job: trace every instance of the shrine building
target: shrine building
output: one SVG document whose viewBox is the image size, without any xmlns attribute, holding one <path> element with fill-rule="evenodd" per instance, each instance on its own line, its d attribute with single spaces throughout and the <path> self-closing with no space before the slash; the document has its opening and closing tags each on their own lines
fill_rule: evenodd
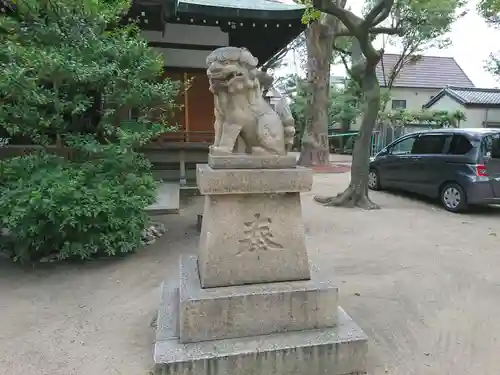
<svg viewBox="0 0 500 375">
<path fill-rule="evenodd" d="M 174 122 L 178 124 L 178 131 L 164 134 L 144 151 L 155 166 L 158 177 L 166 179 L 180 181 L 183 185 L 187 178 L 192 179 L 196 163 L 205 162 L 208 154 L 208 147 L 213 141 L 214 133 L 213 96 L 209 90 L 205 60 L 209 53 L 217 48 L 225 46 L 246 47 L 259 61 L 261 67 L 283 49 L 306 28 L 301 21 L 304 7 L 289 0 L 134 0 L 125 21 L 131 22 L 135 20 L 141 28 L 143 37 L 148 41 L 150 46 L 162 54 L 165 60 L 165 76 L 182 82 L 190 81 L 190 88 L 179 95 L 178 101 L 183 107 L 176 113 Z"/>
<path fill-rule="evenodd" d="M 212 144 L 214 136 L 213 96 L 209 90 L 205 59 L 212 50 L 225 46 L 246 47 L 259 61 L 260 67 L 265 67 L 267 62 L 282 50 L 306 28 L 301 21 L 305 6 L 297 4 L 292 0 L 133 0 L 127 15 L 123 19 L 124 23 L 137 22 L 150 46 L 164 56 L 164 76 L 183 82 L 190 81 L 189 90 L 181 90 L 177 101 L 182 107 L 175 115 L 173 121 L 178 127 L 178 131 L 163 134 L 157 140 L 141 150 L 152 162 L 156 178 L 170 181 L 178 185 L 186 185 L 187 180 L 194 181 L 195 164 L 207 162 L 208 146 Z M 2 148 L 1 157 L 10 157 L 21 154 L 34 147 L 31 143 L 16 143 Z M 11 11 L 6 0 L 0 0 L 0 12 Z"/>
</svg>

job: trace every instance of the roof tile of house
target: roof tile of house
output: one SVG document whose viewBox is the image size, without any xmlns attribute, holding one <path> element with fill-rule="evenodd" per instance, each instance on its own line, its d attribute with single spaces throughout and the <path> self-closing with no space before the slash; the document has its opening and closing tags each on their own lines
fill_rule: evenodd
<svg viewBox="0 0 500 375">
<path fill-rule="evenodd" d="M 461 104 L 467 106 L 467 105 L 490 106 L 500 106 L 500 89 L 473 88 L 465 87 L 454 87 L 450 86 L 445 88 L 424 106 L 427 108 L 431 107 L 435 103 L 444 95 L 448 95 L 453 98 Z"/>
<path fill-rule="evenodd" d="M 475 86 L 458 64 L 453 57 L 421 56 L 417 61 L 406 64 L 401 70 L 394 82 L 393 87 L 432 88 L 443 88 L 447 86 L 468 87 L 473 88 Z M 384 54 L 384 55 L 376 70 L 377 77 L 381 86 L 385 86 L 384 76 L 388 78 L 394 66 L 399 59 L 399 55 L 395 54 Z"/>
</svg>

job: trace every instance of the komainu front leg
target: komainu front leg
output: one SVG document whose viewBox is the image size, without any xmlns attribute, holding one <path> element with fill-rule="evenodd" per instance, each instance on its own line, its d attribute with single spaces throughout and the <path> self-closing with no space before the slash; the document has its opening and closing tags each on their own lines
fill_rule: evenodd
<svg viewBox="0 0 500 375">
<path fill-rule="evenodd" d="M 222 129 L 220 139 L 217 145 L 212 145 L 209 152 L 213 155 L 221 155 L 232 154 L 234 150 L 238 137 L 242 129 L 242 125 L 231 124 L 227 123 L 222 124 Z"/>
<path fill-rule="evenodd" d="M 214 123 L 214 141 L 213 146 L 218 147 L 220 142 L 222 131 L 222 124 L 221 117 L 218 110 L 214 109 L 215 122 Z"/>
</svg>

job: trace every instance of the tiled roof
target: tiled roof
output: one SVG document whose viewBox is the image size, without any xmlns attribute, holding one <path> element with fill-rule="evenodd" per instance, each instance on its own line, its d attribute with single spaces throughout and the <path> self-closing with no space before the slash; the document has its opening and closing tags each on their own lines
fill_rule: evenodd
<svg viewBox="0 0 500 375">
<path fill-rule="evenodd" d="M 461 104 L 467 106 L 467 105 L 486 106 L 500 106 L 500 89 L 493 89 L 458 87 L 450 87 L 445 88 L 423 107 L 429 108 L 441 98 L 445 95 L 447 95 L 451 97 Z"/>
<path fill-rule="evenodd" d="M 466 87 L 475 87 L 471 80 L 467 76 L 457 63 L 453 57 L 422 56 L 414 62 L 408 63 L 402 68 L 394 82 L 393 87 L 435 88 L 441 89 L 447 86 Z M 383 58 L 377 67 L 376 73 L 381 86 L 385 86 L 384 75 L 388 78 L 394 66 L 399 59 L 399 55 L 393 54 L 384 54 Z"/>
<path fill-rule="evenodd" d="M 214 7 L 233 8 L 247 9 L 269 11 L 292 10 L 302 10 L 306 7 L 293 1 L 279 0 L 181 0 L 180 3 L 208 6 Z"/>
</svg>

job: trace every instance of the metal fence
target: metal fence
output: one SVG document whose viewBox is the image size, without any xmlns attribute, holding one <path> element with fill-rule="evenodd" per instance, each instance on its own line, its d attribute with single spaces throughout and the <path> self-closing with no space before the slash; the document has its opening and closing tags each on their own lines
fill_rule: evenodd
<svg viewBox="0 0 500 375">
<path fill-rule="evenodd" d="M 398 138 L 406 134 L 413 133 L 413 132 L 437 128 L 439 127 L 427 124 L 407 124 L 403 126 L 395 126 L 395 127 L 385 124 L 381 124 L 373 133 L 371 142 L 370 155 L 373 156 L 389 144 Z"/>
</svg>

